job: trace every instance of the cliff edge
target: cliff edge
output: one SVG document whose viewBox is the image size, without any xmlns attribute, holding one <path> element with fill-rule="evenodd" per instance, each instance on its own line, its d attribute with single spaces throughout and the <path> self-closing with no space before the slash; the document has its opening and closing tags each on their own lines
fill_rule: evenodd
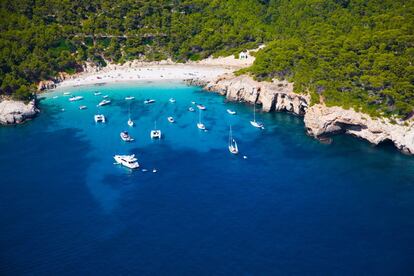
<svg viewBox="0 0 414 276">
<path fill-rule="evenodd" d="M 287 111 L 304 117 L 305 127 L 309 135 L 319 139 L 333 134 L 342 133 L 349 134 L 366 140 L 373 144 L 377 145 L 383 142 L 391 141 L 399 150 L 407 154 L 414 155 L 414 120 L 404 122 L 392 123 L 387 118 L 381 118 L 375 119 L 366 114 L 358 112 L 352 109 L 347 110 L 340 107 L 328 107 L 322 104 L 317 104 L 310 107 L 310 96 L 293 92 L 293 84 L 286 81 L 259 82 L 246 75 L 238 76 L 231 74 L 226 74 L 213 81 L 207 82 L 192 80 L 187 81 L 191 84 L 202 86 L 205 90 L 216 92 L 224 96 L 231 101 L 240 101 L 255 104 L 260 104 L 264 112 L 279 111 Z"/>
</svg>

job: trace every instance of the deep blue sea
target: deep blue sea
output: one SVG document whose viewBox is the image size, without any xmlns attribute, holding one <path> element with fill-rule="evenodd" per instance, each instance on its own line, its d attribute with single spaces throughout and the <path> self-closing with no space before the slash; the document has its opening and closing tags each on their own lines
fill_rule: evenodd
<svg viewBox="0 0 414 276">
<path fill-rule="evenodd" d="M 322 144 L 306 135 L 302 118 L 285 113 L 257 114 L 257 118 L 265 124 L 265 130 L 254 129 L 249 122 L 253 116 L 253 107 L 240 103 L 226 103 L 224 97 L 177 83 L 130 83 L 84 86 L 56 90 L 43 95 L 40 104 L 42 112 L 36 119 L 22 125 L 0 128 L 0 275 L 296 275 L 414 275 L 414 158 L 398 153 L 391 145 L 373 146 L 350 136 L 336 136 L 330 145 Z M 113 154 L 137 154 L 141 168 L 135 172 L 114 164 Z M 193 100 L 208 107 L 201 115 L 208 132 L 197 130 L 198 113 L 187 111 Z M 238 156 L 231 155 L 227 148 L 229 124 L 241 150 Z M 163 140 L 152 141 L 149 136 L 155 120 L 163 133 Z M 134 128 L 127 127 L 129 103 L 123 99 L 127 96 L 136 96 L 131 103 L 131 115 L 136 124 Z M 127 129 L 136 140 L 129 144 L 120 140 L 119 132 Z M 93 115 L 102 112 L 107 118 L 107 124 L 95 124 Z M 63 92 L 84 96 L 83 101 L 69 102 Z M 113 104 L 98 108 L 103 95 L 108 95 Z M 147 97 L 157 101 L 151 105 L 142 104 Z M 227 115 L 226 108 L 237 110 L 236 116 Z M 176 123 L 169 124 L 167 116 L 174 116 Z M 79 110 L 80 105 L 88 105 L 88 110 Z M 102 96 L 94 96 L 93 91 L 100 91 Z M 172 96 L 177 103 L 168 102 Z"/>
</svg>

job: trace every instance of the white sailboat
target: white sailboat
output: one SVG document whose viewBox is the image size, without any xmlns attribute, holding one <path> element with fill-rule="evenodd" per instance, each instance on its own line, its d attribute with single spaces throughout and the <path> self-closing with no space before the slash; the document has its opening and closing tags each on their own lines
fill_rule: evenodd
<svg viewBox="0 0 414 276">
<path fill-rule="evenodd" d="M 230 125 L 229 135 L 228 148 L 230 152 L 230 153 L 234 154 L 238 154 L 238 148 L 237 143 L 233 137 L 232 134 L 232 129 Z"/>
<path fill-rule="evenodd" d="M 251 125 L 257 128 L 265 129 L 264 128 L 264 127 L 263 123 L 259 122 L 256 121 L 256 114 L 255 116 L 256 112 L 255 114 L 256 107 L 255 109 L 256 105 L 254 105 L 254 120 L 249 122 L 251 123 Z"/>
<path fill-rule="evenodd" d="M 131 104 L 129 104 L 129 116 L 128 123 L 127 121 L 128 126 L 132 127 L 134 126 L 134 122 L 131 118 Z"/>
<path fill-rule="evenodd" d="M 155 125 L 153 130 L 151 130 L 150 135 L 151 139 L 161 139 L 161 130 L 157 129 L 156 122 L 155 120 L 154 125 Z"/>
<path fill-rule="evenodd" d="M 201 110 L 199 110 L 199 120 L 197 124 L 197 127 L 201 130 L 206 130 L 206 129 L 205 125 L 201 122 Z"/>
</svg>

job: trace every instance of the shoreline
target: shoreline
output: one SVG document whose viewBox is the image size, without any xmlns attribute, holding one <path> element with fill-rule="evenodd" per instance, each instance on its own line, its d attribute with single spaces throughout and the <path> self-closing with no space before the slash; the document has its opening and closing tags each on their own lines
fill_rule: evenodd
<svg viewBox="0 0 414 276">
<path fill-rule="evenodd" d="M 62 88 L 66 87 L 88 85 L 109 83 L 131 81 L 184 81 L 190 79 L 202 80 L 204 82 L 209 82 L 213 81 L 222 75 L 232 73 L 235 71 L 252 65 L 254 61 L 254 57 L 244 60 L 235 59 L 232 55 L 228 57 L 210 58 L 195 62 L 177 63 L 170 60 L 165 60 L 157 62 L 130 61 L 121 65 L 111 64 L 101 68 L 88 63 L 84 66 L 83 71 L 72 75 L 62 74 L 60 78 L 56 81 L 45 81 L 38 84 L 39 91 L 47 91 L 54 88 Z"/>
<path fill-rule="evenodd" d="M 254 60 L 246 61 L 237 60 L 231 57 L 218 59 L 213 59 L 179 64 L 171 61 L 153 62 L 132 61 L 121 65 L 110 64 L 102 69 L 87 64 L 82 72 L 66 77 L 57 83 L 52 81 L 53 87 L 42 89 L 45 93 L 60 89 L 91 85 L 103 85 L 113 83 L 144 82 L 151 83 L 161 82 L 168 83 L 178 82 L 188 85 L 199 86 L 205 90 L 220 94 L 231 101 L 241 101 L 253 104 L 260 104 L 263 112 L 277 112 L 284 111 L 303 116 L 305 124 L 305 131 L 314 138 L 319 139 L 341 133 L 352 135 L 368 141 L 375 145 L 385 142 L 390 141 L 402 152 L 414 156 L 414 121 L 406 122 L 406 125 L 390 123 L 386 118 L 375 119 L 351 109 L 347 110 L 341 107 L 328 107 L 322 104 L 310 106 L 309 95 L 293 93 L 293 84 L 286 81 L 258 82 L 246 75 L 236 76 L 232 72 L 252 64 Z M 18 117 L 17 120 L 7 120 L 8 122 L 21 121 Z"/>
</svg>

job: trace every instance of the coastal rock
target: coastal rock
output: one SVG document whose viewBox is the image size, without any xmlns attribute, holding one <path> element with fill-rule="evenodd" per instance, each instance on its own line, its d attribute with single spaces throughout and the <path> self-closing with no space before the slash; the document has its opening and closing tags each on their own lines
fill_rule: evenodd
<svg viewBox="0 0 414 276">
<path fill-rule="evenodd" d="M 318 104 L 308 107 L 310 100 L 309 96 L 293 92 L 293 84 L 286 81 L 258 82 L 246 75 L 238 76 L 231 74 L 225 74 L 212 81 L 206 83 L 200 82 L 201 86 L 206 90 L 213 91 L 222 95 L 231 101 L 238 101 L 261 104 L 264 112 L 279 111 L 286 111 L 303 116 L 306 128 L 308 134 L 320 140 L 326 141 L 330 140 L 329 135 L 340 133 L 349 134 L 366 140 L 376 145 L 385 142 L 390 141 L 401 151 L 408 154 L 414 154 L 414 120 L 402 122 L 392 123 L 387 118 L 375 119 L 370 117 L 369 115 L 354 111 L 353 109 L 347 110 L 340 107 L 328 107 L 322 104 Z M 193 79 L 192 83 L 197 85 L 197 81 Z"/>
<path fill-rule="evenodd" d="M 262 110 L 266 112 L 275 111 L 286 111 L 294 113 L 298 115 L 304 115 L 309 101 L 308 96 L 299 94 L 293 92 L 293 84 L 286 81 L 281 81 L 275 80 L 272 82 L 259 82 L 254 80 L 250 77 L 244 75 L 235 77 L 231 74 L 226 74 L 211 82 L 204 86 L 205 89 L 209 91 L 214 91 L 224 96 L 231 101 L 240 101 L 253 104 L 256 103 L 262 105 Z"/>
<path fill-rule="evenodd" d="M 309 108 L 306 113 L 304 119 L 305 124 L 308 134 L 314 137 L 319 138 L 330 134 L 341 133 L 349 134 L 366 140 L 373 144 L 377 145 L 383 142 L 391 141 L 398 149 L 407 154 L 414 154 L 414 121 L 402 123 L 392 123 L 387 119 L 374 119 L 365 114 L 356 111 L 352 109 L 346 110 L 340 107 L 328 107 L 319 103 Z"/>
<path fill-rule="evenodd" d="M 5 125 L 10 124 L 17 124 L 21 123 L 30 118 L 33 118 L 40 111 L 36 107 L 34 99 L 26 104 L 26 103 L 19 101 L 8 100 L 4 100 L 0 102 L 0 123 Z"/>
<path fill-rule="evenodd" d="M 38 83 L 38 91 L 44 91 L 42 90 L 52 89 L 56 87 L 55 81 L 53 80 L 43 80 Z"/>
</svg>

